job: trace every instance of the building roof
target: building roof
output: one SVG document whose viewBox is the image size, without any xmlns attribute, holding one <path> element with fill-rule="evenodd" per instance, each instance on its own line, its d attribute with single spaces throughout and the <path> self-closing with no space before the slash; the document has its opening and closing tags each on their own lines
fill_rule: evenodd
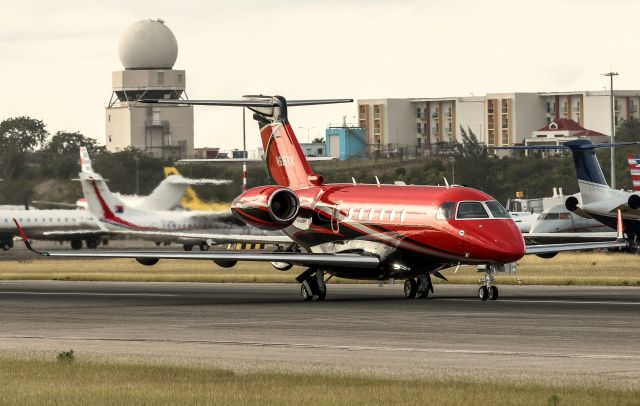
<svg viewBox="0 0 640 406">
<path fill-rule="evenodd" d="M 562 118 L 562 119 L 555 120 L 550 123 L 546 126 L 536 131 L 539 132 L 543 132 L 550 131 L 555 132 L 562 131 L 566 131 L 574 133 L 573 135 L 577 136 L 602 137 L 607 135 L 598 132 L 586 129 L 579 125 L 575 120 L 569 119 Z"/>
</svg>

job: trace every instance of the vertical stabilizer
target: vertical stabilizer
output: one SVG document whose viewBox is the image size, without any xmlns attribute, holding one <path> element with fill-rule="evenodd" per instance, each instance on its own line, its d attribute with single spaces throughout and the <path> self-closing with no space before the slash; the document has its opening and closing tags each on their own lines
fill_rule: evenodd
<svg viewBox="0 0 640 406">
<path fill-rule="evenodd" d="M 261 126 L 260 133 L 265 155 L 264 157 L 271 179 L 280 186 L 295 188 L 303 188 L 322 184 L 322 177 L 312 171 L 287 118 L 287 102 L 282 96 L 273 96 L 274 107 L 271 113 L 271 121 L 259 120 Z"/>
<path fill-rule="evenodd" d="M 588 140 L 579 139 L 562 144 L 571 150 L 582 200 L 584 204 L 620 196 L 621 192 L 611 188 L 607 183 L 596 155 L 596 147 Z"/>
<path fill-rule="evenodd" d="M 630 152 L 627 157 L 629 167 L 634 191 L 640 191 L 640 159 L 636 158 Z"/>
</svg>

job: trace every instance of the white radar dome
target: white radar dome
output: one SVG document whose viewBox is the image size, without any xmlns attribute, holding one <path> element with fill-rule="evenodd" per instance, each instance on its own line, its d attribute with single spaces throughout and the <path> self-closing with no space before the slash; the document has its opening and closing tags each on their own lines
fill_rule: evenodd
<svg viewBox="0 0 640 406">
<path fill-rule="evenodd" d="M 119 55 L 121 62 L 125 69 L 171 69 L 176 61 L 178 52 L 178 47 L 176 39 L 171 30 L 165 25 L 163 20 L 158 19 L 139 20 L 128 27 L 122 36 L 119 43 Z"/>
</svg>

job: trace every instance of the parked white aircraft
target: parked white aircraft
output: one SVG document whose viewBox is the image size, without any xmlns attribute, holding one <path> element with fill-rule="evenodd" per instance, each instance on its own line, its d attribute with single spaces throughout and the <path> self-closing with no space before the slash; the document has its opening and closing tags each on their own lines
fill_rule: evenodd
<svg viewBox="0 0 640 406">
<path fill-rule="evenodd" d="M 16 218 L 23 224 L 25 232 L 30 239 L 61 241 L 70 241 L 72 249 L 81 249 L 83 238 L 88 248 L 96 248 L 100 242 L 100 238 L 106 229 L 102 227 L 98 219 L 92 214 L 84 210 L 32 210 L 21 209 L 19 210 L 0 210 L 0 248 L 7 250 L 13 247 L 13 238 L 17 233 L 12 219 Z"/>
<path fill-rule="evenodd" d="M 114 193 L 122 202 L 131 207 L 142 210 L 170 210 L 180 206 L 180 201 L 188 188 L 194 185 L 220 185 L 232 183 L 230 180 L 214 179 L 189 179 L 177 174 L 173 174 L 164 178 L 160 184 L 148 196 L 128 195 L 123 195 L 118 193 Z M 82 172 L 94 172 L 88 152 L 85 147 L 80 147 L 80 163 Z"/>
<path fill-rule="evenodd" d="M 191 250 L 195 244 L 202 250 L 207 250 L 211 244 L 239 242 L 244 243 L 277 244 L 291 243 L 291 239 L 280 232 L 269 232 L 249 227 L 233 216 L 230 210 L 220 211 L 178 211 L 149 209 L 143 205 L 135 206 L 130 205 L 118 195 L 110 191 L 103 177 L 93 171 L 87 151 L 82 148 L 81 153 L 82 169 L 79 176 L 84 196 L 87 201 L 88 211 L 97 217 L 108 235 L 151 240 L 158 242 L 177 242 L 183 244 L 184 250 Z M 175 202 L 172 206 L 179 203 L 182 194 L 173 197 Z M 180 187 L 186 185 L 183 190 L 191 183 L 187 181 L 179 181 Z"/>
</svg>

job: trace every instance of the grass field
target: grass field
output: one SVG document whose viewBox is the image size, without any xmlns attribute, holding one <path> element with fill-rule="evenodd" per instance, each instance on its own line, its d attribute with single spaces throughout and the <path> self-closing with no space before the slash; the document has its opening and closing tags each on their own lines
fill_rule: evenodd
<svg viewBox="0 0 640 406">
<path fill-rule="evenodd" d="M 308 404 L 337 405 L 402 404 L 475 405 L 597 405 L 610 404 L 627 405 L 638 404 L 640 389 L 606 388 L 589 385 L 577 386 L 566 385 L 556 386 L 524 382 L 482 381 L 440 378 L 417 380 L 391 379 L 344 375 L 305 374 L 283 373 L 256 373 L 239 374 L 221 369 L 138 363 L 110 363 L 95 361 L 75 361 L 71 363 L 38 359 L 0 358 L 0 404 L 40 405 L 45 404 L 90 404 L 94 405 L 133 404 L 196 404 L 289 405 Z"/>
<path fill-rule="evenodd" d="M 116 260 L 57 260 L 36 259 L 24 261 L 0 261 L 0 280 L 73 280 L 96 281 L 180 281 L 203 282 L 276 282 L 292 283 L 303 268 L 294 268 L 287 272 L 279 272 L 268 264 L 262 263 L 244 263 L 231 268 L 221 268 L 209 261 L 161 261 L 155 266 L 145 267 L 130 259 Z M 546 260 L 533 256 L 527 256 L 519 262 L 517 275 L 497 275 L 497 282 L 501 284 L 597 285 L 640 286 L 640 256 L 620 253 L 564 253 L 555 258 Z M 466 266 L 461 268 L 454 275 L 454 269 L 444 270 L 443 274 L 449 278 L 449 283 L 458 283 L 463 284 L 476 283 L 481 275 L 476 272 L 474 267 Z M 332 282 L 353 283 L 354 281 L 334 278 Z M 436 284 L 441 282 L 435 279 Z"/>
</svg>

